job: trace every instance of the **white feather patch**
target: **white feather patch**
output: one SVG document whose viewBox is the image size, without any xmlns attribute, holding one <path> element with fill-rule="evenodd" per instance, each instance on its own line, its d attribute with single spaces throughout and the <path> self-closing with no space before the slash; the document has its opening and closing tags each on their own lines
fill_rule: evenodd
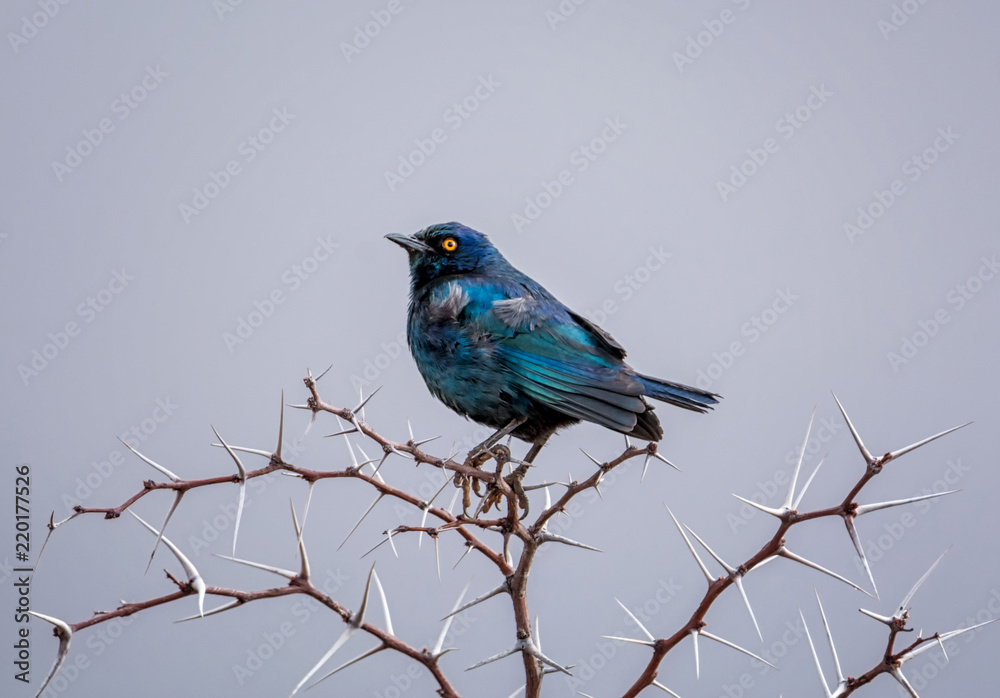
<svg viewBox="0 0 1000 698">
<path fill-rule="evenodd" d="M 533 312 L 535 301 L 530 297 L 519 297 L 509 299 L 497 300 L 493 302 L 492 307 L 496 317 L 509 326 L 517 328 L 527 326 L 529 330 L 534 328 L 533 321 L 537 319 L 537 314 Z"/>
<path fill-rule="evenodd" d="M 470 300 L 468 295 L 462 287 L 456 282 L 449 283 L 446 295 L 438 300 L 432 298 L 431 309 L 434 316 L 438 319 L 456 319 Z"/>
</svg>

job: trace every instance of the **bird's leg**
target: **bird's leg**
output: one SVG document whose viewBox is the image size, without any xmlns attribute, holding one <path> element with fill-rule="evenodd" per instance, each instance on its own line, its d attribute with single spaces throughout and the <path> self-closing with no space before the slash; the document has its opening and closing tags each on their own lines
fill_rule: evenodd
<svg viewBox="0 0 1000 698">
<path fill-rule="evenodd" d="M 488 512 L 495 504 L 499 510 L 503 494 L 501 489 L 495 485 L 490 485 L 480 503 L 473 517 L 476 518 L 482 513 Z M 510 449 L 502 445 L 494 448 L 491 452 L 496 461 L 496 469 L 495 474 L 497 481 L 503 477 L 503 469 L 510 461 Z"/>
<path fill-rule="evenodd" d="M 485 440 L 470 450 L 464 464 L 479 469 L 489 458 L 493 457 L 492 450 L 499 441 L 516 429 L 526 421 L 527 417 L 520 417 L 512 420 Z M 454 478 L 454 486 L 463 488 L 463 513 L 467 515 L 468 509 L 471 505 L 471 494 L 474 489 L 476 496 L 482 496 L 479 479 L 470 478 L 457 472 Z"/>
<path fill-rule="evenodd" d="M 538 438 L 533 444 L 517 469 L 505 478 L 506 481 L 511 487 L 518 498 L 519 503 L 524 512 L 520 519 L 523 520 L 528 516 L 529 510 L 529 501 L 523 486 L 522 482 L 533 462 L 549 438 L 550 434 L 547 434 Z"/>
<path fill-rule="evenodd" d="M 490 458 L 490 451 L 496 443 L 497 443 L 527 421 L 527 417 L 519 417 L 512 420 L 481 443 L 476 446 L 469 451 L 465 464 L 475 467 L 480 467 L 484 462 Z"/>
</svg>

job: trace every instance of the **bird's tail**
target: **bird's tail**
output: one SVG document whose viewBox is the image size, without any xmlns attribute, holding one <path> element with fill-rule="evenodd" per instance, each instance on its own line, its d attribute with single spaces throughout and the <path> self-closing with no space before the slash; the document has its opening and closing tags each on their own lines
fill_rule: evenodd
<svg viewBox="0 0 1000 698">
<path fill-rule="evenodd" d="M 721 396 L 689 386 L 644 375 L 637 373 L 637 377 L 643 384 L 645 389 L 644 394 L 649 397 L 683 408 L 699 412 L 705 412 L 711 410 Z"/>
</svg>

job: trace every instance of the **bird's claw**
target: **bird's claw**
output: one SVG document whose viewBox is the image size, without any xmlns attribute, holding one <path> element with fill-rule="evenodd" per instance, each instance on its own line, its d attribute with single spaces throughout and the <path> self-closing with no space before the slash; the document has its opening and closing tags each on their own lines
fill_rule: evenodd
<svg viewBox="0 0 1000 698">
<path fill-rule="evenodd" d="M 523 520 L 528 514 L 528 498 L 521 482 L 528 469 L 525 464 L 509 475 L 503 477 L 503 470 L 511 459 L 510 449 L 504 445 L 496 445 L 488 450 L 471 450 L 465 464 L 479 469 L 488 459 L 496 460 L 496 482 L 502 479 L 511 489 L 516 497 L 518 508 L 525 510 L 519 519 Z M 484 494 L 481 489 L 482 481 L 457 472 L 454 478 L 455 486 L 463 488 L 463 513 L 468 517 L 468 510 L 471 505 L 471 495 L 473 490 L 477 496 L 483 497 L 472 519 L 489 511 L 495 506 L 499 511 L 505 495 L 504 489 L 496 484 L 488 485 Z"/>
</svg>

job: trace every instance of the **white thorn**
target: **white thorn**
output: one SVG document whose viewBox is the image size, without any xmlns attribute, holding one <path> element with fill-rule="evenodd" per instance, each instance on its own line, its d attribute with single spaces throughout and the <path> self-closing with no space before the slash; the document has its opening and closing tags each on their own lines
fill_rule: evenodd
<svg viewBox="0 0 1000 698">
<path fill-rule="evenodd" d="M 234 446 L 229 447 L 234 451 L 242 452 L 262 456 L 269 459 L 272 457 L 272 453 L 264 450 L 238 446 Z M 219 443 L 212 443 L 211 446 L 214 447 L 223 448 L 223 444 Z"/>
<path fill-rule="evenodd" d="M 856 529 L 853 516 L 844 516 L 843 519 L 850 537 L 857 553 L 862 562 L 866 572 L 873 587 L 873 590 L 876 600 L 879 596 L 877 589 L 869 563 L 864 553 L 861 541 Z"/>
<path fill-rule="evenodd" d="M 858 505 L 856 509 L 855 515 L 858 516 L 875 511 L 943 496 L 959 492 L 959 490 L 946 491 L 917 496 L 909 498 L 864 505 Z"/>
<path fill-rule="evenodd" d="M 668 506 L 664 502 L 664 505 L 678 530 L 681 534 L 687 547 L 694 557 L 696 561 L 710 585 L 715 579 L 708 570 L 699 556 L 676 518 Z"/>
<path fill-rule="evenodd" d="M 825 612 L 818 594 L 818 590 L 814 586 L 814 592 L 820 611 L 835 667 L 838 683 L 838 689 L 847 684 L 842 671 L 832 634 Z"/>
<path fill-rule="evenodd" d="M 290 498 L 290 504 L 292 517 L 297 539 L 298 550 L 301 560 L 301 566 L 298 578 L 304 581 L 308 581 L 310 577 L 310 567 L 307 554 L 302 535 L 302 529 L 299 524 L 292 500 Z"/>
<path fill-rule="evenodd" d="M 437 574 L 438 580 L 441 584 L 441 569 L 440 565 L 439 544 L 438 538 L 436 535 L 434 538 L 435 554 Z"/>
<path fill-rule="evenodd" d="M 905 454 L 944 436 L 973 423 L 968 421 L 967 423 L 951 428 L 915 443 L 887 454 L 884 459 L 886 462 L 900 457 Z"/>
<path fill-rule="evenodd" d="M 277 567 L 224 555 L 213 553 L 216 557 L 254 568 L 264 570 L 286 578 L 292 580 L 296 578 L 297 573 L 292 571 Z"/>
<path fill-rule="evenodd" d="M 371 573 L 372 578 L 376 586 L 380 596 L 382 608 L 386 625 L 386 630 L 389 635 L 394 635 L 394 632 L 389 610 L 386 596 L 383 587 L 377 574 L 374 570 L 374 564 Z"/>
<path fill-rule="evenodd" d="M 737 499 L 763 512 L 780 519 L 784 518 L 786 513 L 784 510 L 775 508 L 768 507 L 748 499 L 746 499 L 734 493 L 730 493 Z"/>
<path fill-rule="evenodd" d="M 682 698 L 678 694 L 668 688 L 664 685 L 655 680 L 652 683 L 652 685 L 658 688 L 667 693 L 675 698 Z"/>
<path fill-rule="evenodd" d="M 359 403 L 351 412 L 354 417 L 353 421 L 356 427 L 360 428 L 356 422 L 357 420 L 357 416 L 360 414 L 362 420 L 364 420 L 364 413 L 363 411 L 366 404 L 378 393 L 382 386 L 377 387 L 367 398 L 363 398 L 363 387 L 359 386 Z"/>
<path fill-rule="evenodd" d="M 53 625 L 56 633 L 59 639 L 59 644 L 56 657 L 53 666 L 50 671 L 35 697 L 36 698 L 42 695 L 51 681 L 58 672 L 68 655 L 70 644 L 72 639 L 73 631 L 67 623 L 57 618 L 29 610 L 28 613 L 37 617 Z"/>
<path fill-rule="evenodd" d="M 777 667 L 763 658 L 735 644 L 720 637 L 714 635 L 702 629 L 697 632 L 707 638 L 736 650 L 770 666 L 773 668 L 777 669 Z"/>
<path fill-rule="evenodd" d="M 598 468 L 603 469 L 603 463 L 592 456 L 583 449 L 579 449 L 595 464 Z"/>
<path fill-rule="evenodd" d="M 279 430 L 277 447 L 274 454 L 279 462 L 282 461 L 283 432 L 284 426 L 284 394 L 282 389 L 281 396 L 281 405 L 279 423 Z"/>
<path fill-rule="evenodd" d="M 234 599 L 234 600 L 213 609 L 206 611 L 202 614 L 197 614 L 173 621 L 176 623 L 185 622 L 206 617 L 217 614 L 244 604 L 240 599 Z"/>
<path fill-rule="evenodd" d="M 587 550 L 598 552 L 603 552 L 603 550 L 547 531 L 543 531 L 538 534 L 536 539 L 539 543 L 554 542 L 562 543 L 570 546 L 577 547 Z"/>
<path fill-rule="evenodd" d="M 840 402 L 835 393 L 832 393 L 835 400 L 860 451 L 867 464 L 870 466 L 874 464 L 876 460 L 864 445 L 859 434 L 847 414 L 843 406 Z"/>
<path fill-rule="evenodd" d="M 685 523 L 684 526 L 688 531 L 717 562 L 731 575 L 736 574 L 736 569 L 727 563 L 719 556 L 688 526 Z"/>
<path fill-rule="evenodd" d="M 690 633 L 692 637 L 693 643 L 696 672 L 696 679 L 700 679 L 700 658 L 698 640 L 700 633 L 698 630 L 692 630 Z"/>
<path fill-rule="evenodd" d="M 471 583 L 471 579 L 465 586 L 459 596 L 452 608 L 452 610 L 444 619 L 444 625 L 431 653 L 435 657 L 442 655 L 442 649 L 444 641 L 446 637 L 455 614 L 459 612 L 460 606 Z"/>
<path fill-rule="evenodd" d="M 383 643 L 367 651 L 366 651 L 341 665 L 335 669 L 326 674 L 311 685 L 309 688 L 313 688 L 320 683 L 330 677 L 344 669 L 388 648 L 388 646 Z"/>
<path fill-rule="evenodd" d="M 641 476 L 640 478 L 640 482 L 643 482 L 648 468 L 649 461 L 651 457 L 651 454 L 647 453 L 644 460 Z"/>
<path fill-rule="evenodd" d="M 744 588 L 742 581 L 744 576 L 740 574 L 734 574 L 732 577 L 749 613 L 760 640 L 763 642 L 762 634 Z"/>
<path fill-rule="evenodd" d="M 366 510 L 345 538 L 337 548 L 338 551 L 344 546 L 349 538 L 350 538 L 367 516 L 384 496 L 384 493 L 379 493 L 376 499 Z"/>
<path fill-rule="evenodd" d="M 814 405 L 807 428 L 807 432 L 803 441 L 797 462 L 790 481 L 789 488 L 784 503 L 783 508 L 787 510 L 791 510 L 794 497 L 795 488 L 808 443 L 816 411 L 816 407 Z"/>
<path fill-rule="evenodd" d="M 119 440 L 131 451 L 142 460 L 160 472 L 167 477 L 173 482 L 178 482 L 182 479 L 168 469 L 156 463 L 139 452 L 126 442 L 119 437 Z"/>
<path fill-rule="evenodd" d="M 869 611 L 865 609 L 859 608 L 858 610 L 862 613 L 886 625 L 892 627 L 894 619 L 890 616 L 885 616 Z"/>
<path fill-rule="evenodd" d="M 388 529 L 386 532 L 387 538 L 394 555 L 398 559 L 399 557 L 395 545 L 392 539 L 393 529 Z"/>
<path fill-rule="evenodd" d="M 179 505 L 185 493 L 185 490 L 176 490 L 174 501 L 167 514 L 161 527 L 149 559 L 146 570 L 147 574 L 155 555 L 156 551 L 168 524 L 172 516 Z"/>
<path fill-rule="evenodd" d="M 709 553 L 726 571 L 733 580 L 736 585 L 750 615 L 760 639 L 763 641 L 762 634 L 742 583 L 742 579 L 743 575 L 738 573 L 737 569 L 728 564 L 707 545 L 690 527 L 685 524 L 685 527 Z"/>
<path fill-rule="evenodd" d="M 899 667 L 893 667 L 888 671 L 906 691 L 911 698 L 920 698 L 912 686 L 905 677 Z"/>
<path fill-rule="evenodd" d="M 897 610 L 894 614 L 894 618 L 901 619 L 906 611 L 909 603 L 917 591 L 930 575 L 949 551 L 951 547 L 950 545 L 937 559 L 924 574 L 914 585 L 902 600 Z"/>
<path fill-rule="evenodd" d="M 1000 620 L 1000 618 L 994 618 L 976 625 L 938 634 L 938 639 L 942 642 L 944 642 L 968 632 L 974 631 L 982 627 Z M 899 658 L 900 664 L 904 663 L 917 656 L 934 647 L 934 643 L 928 642 Z"/>
<path fill-rule="evenodd" d="M 542 653 L 540 649 L 536 647 L 530 639 L 523 641 L 524 646 L 521 651 L 526 652 L 540 662 L 547 665 L 559 672 L 572 677 L 569 667 L 565 667 L 557 663 Z"/>
<path fill-rule="evenodd" d="M 650 641 L 656 641 L 653 635 L 639 620 L 621 601 L 616 598 L 613 598 L 629 617 Z"/>
<path fill-rule="evenodd" d="M 311 501 L 314 489 L 315 481 L 308 482 L 307 492 L 307 496 L 303 515 L 302 524 L 298 534 L 298 541 L 301 546 L 302 538 L 308 515 L 310 509 Z"/>
<path fill-rule="evenodd" d="M 793 560 L 830 576 L 841 581 L 871 597 L 869 593 L 859 586 L 844 577 L 802 557 L 790 551 L 782 545 L 777 555 Z"/>
<path fill-rule="evenodd" d="M 821 682 L 825 698 L 831 698 L 832 695 L 823 673 L 822 667 L 813 641 L 802 611 L 799 608 L 799 612 L 815 664 L 816 670 Z"/>
<path fill-rule="evenodd" d="M 233 551 L 234 558 L 236 554 L 236 546 L 241 519 L 244 506 L 246 489 L 246 470 L 242 463 L 233 450 L 223 439 L 216 429 L 212 426 L 213 431 L 220 442 L 234 460 L 238 470 L 238 481 L 239 485 L 238 504 L 234 525 Z"/>
<path fill-rule="evenodd" d="M 198 602 L 199 614 L 203 616 L 204 612 L 203 608 L 206 591 L 206 586 L 199 572 L 186 556 L 165 536 L 161 536 L 159 532 L 130 509 L 128 509 L 129 513 L 151 532 L 155 535 L 160 536 L 162 541 L 173 553 L 180 563 L 186 574 L 190 585 L 197 592 Z"/>
<path fill-rule="evenodd" d="M 453 570 L 457 568 L 458 565 L 464 558 L 472 549 L 471 545 L 466 544 L 464 551 L 457 561 L 453 566 Z"/>
<path fill-rule="evenodd" d="M 440 620 L 445 620 L 501 593 L 510 593 L 510 589 L 506 580 L 497 587 L 476 598 L 462 606 L 454 609 L 446 616 Z"/>
<path fill-rule="evenodd" d="M 606 636 L 602 635 L 601 637 L 607 639 L 628 643 L 651 647 L 655 647 L 655 641 L 642 640 L 616 636 Z"/>
<path fill-rule="evenodd" d="M 950 663 L 950 658 L 939 634 L 936 639 L 939 646 L 945 658 L 946 663 Z"/>
<path fill-rule="evenodd" d="M 793 509 L 798 510 L 800 503 L 813 480 L 821 467 L 824 463 L 827 456 L 824 456 L 818 463 L 795 500 L 792 506 Z"/>
<path fill-rule="evenodd" d="M 494 662 L 518 652 L 523 648 L 519 644 L 509 649 L 494 655 L 472 665 L 466 668 L 465 671 L 470 671 L 490 663 Z"/>
<path fill-rule="evenodd" d="M 309 680 L 350 638 L 357 631 L 357 627 L 351 623 L 343 632 L 331 647 L 312 668 L 299 682 L 294 688 L 288 698 L 292 698 Z"/>
</svg>

